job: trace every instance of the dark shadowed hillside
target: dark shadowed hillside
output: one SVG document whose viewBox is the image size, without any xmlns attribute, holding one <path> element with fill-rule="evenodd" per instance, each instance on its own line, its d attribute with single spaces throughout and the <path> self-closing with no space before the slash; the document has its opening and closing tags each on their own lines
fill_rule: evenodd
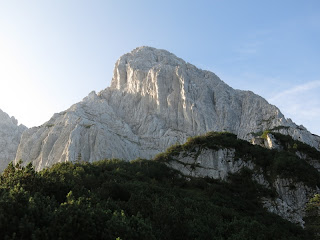
<svg viewBox="0 0 320 240">
<path fill-rule="evenodd" d="M 265 198 L 276 198 L 277 192 L 252 180 L 253 169 L 244 168 L 237 173 L 231 174 L 223 181 L 207 177 L 203 178 L 187 177 L 159 161 L 137 160 L 130 162 L 115 160 L 105 160 L 92 163 L 83 162 L 79 159 L 78 163 L 66 163 L 58 164 L 37 173 L 30 164 L 26 167 L 10 164 L 1 176 L 0 187 L 0 230 L 4 239 L 149 239 L 312 239 L 311 235 L 300 227 L 264 209 L 260 199 Z M 286 177 L 297 162 L 293 166 L 279 163 L 285 158 L 279 158 L 276 163 L 272 159 L 277 153 L 234 139 L 233 134 L 213 134 L 202 137 L 190 139 L 187 144 L 169 149 L 167 153 L 160 156 L 156 159 L 168 159 L 182 149 L 193 149 L 197 145 L 209 147 L 236 147 L 239 157 L 248 152 L 257 158 L 260 166 L 270 173 L 271 177 L 283 173 Z M 311 172 L 306 184 L 313 186 L 319 183 L 317 172 Z M 294 175 L 298 181 L 307 179 L 298 169 Z M 308 169 L 309 165 L 301 164 L 302 169 Z M 218 145 L 211 142 L 219 139 Z"/>
</svg>

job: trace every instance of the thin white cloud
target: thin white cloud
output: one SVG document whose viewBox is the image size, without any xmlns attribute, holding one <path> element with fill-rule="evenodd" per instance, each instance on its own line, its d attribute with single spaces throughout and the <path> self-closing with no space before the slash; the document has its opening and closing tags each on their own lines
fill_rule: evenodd
<svg viewBox="0 0 320 240">
<path fill-rule="evenodd" d="M 320 80 L 316 81 L 312 81 L 304 84 L 298 85 L 294 87 L 287 90 L 281 92 L 270 98 L 269 101 L 272 102 L 276 101 L 282 98 L 284 98 L 300 93 L 306 92 L 310 90 L 314 90 L 316 88 L 320 87 Z"/>
<path fill-rule="evenodd" d="M 315 81 L 311 81 L 303 84 L 297 85 L 289 89 L 280 92 L 268 99 L 268 101 L 280 108 L 280 109 L 287 118 L 292 118 L 292 120 L 298 124 L 302 124 L 307 127 L 308 130 L 319 135 L 320 133 L 320 124 L 319 126 L 320 118 L 320 80 Z"/>
</svg>

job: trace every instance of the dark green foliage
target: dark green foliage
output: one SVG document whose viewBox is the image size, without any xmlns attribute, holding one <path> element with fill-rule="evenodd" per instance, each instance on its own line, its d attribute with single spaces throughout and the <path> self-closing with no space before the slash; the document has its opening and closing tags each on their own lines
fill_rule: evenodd
<svg viewBox="0 0 320 240">
<path fill-rule="evenodd" d="M 177 172 L 169 168 L 163 163 L 138 159 L 130 163 L 118 160 L 106 160 L 93 163 L 67 163 L 57 164 L 48 169 L 36 173 L 30 164 L 26 167 L 10 164 L 0 178 L 0 230 L 2 239 L 113 239 L 119 238 L 124 239 L 259 239 L 311 239 L 307 232 L 273 214 L 267 212 L 262 207 L 258 200 L 260 196 L 272 195 L 272 193 L 258 185 L 251 180 L 251 171 L 245 169 L 239 174 L 230 176 L 228 183 L 210 179 L 197 178 L 185 179 Z M 227 135 L 226 139 L 233 139 L 233 135 Z"/>
<path fill-rule="evenodd" d="M 223 132 L 210 132 L 205 135 L 197 137 L 189 138 L 185 144 L 181 145 L 176 145 L 170 148 L 166 152 L 156 156 L 155 160 L 165 162 L 172 161 L 174 156 L 177 156 L 178 153 L 182 151 L 195 151 L 196 148 L 199 152 L 202 148 L 207 148 L 215 150 L 226 148 L 231 148 L 236 150 L 235 157 L 240 158 L 245 161 L 251 160 L 253 162 L 259 167 L 263 169 L 266 176 L 271 182 L 278 176 L 285 178 L 290 178 L 296 181 L 301 181 L 310 186 L 315 187 L 316 185 L 320 186 L 320 176 L 317 170 L 308 164 L 306 161 L 299 158 L 295 155 L 295 151 L 284 151 L 270 150 L 257 145 L 253 145 L 246 141 L 237 139 L 237 136 L 231 133 Z M 291 137 L 280 134 L 272 133 L 278 139 L 289 146 L 297 146 L 297 149 L 307 153 L 311 156 L 318 157 L 317 159 L 320 159 L 320 152 L 313 148 L 300 142 L 292 140 Z M 267 130 L 264 135 L 270 132 Z"/>
<path fill-rule="evenodd" d="M 288 151 L 294 153 L 297 151 L 299 151 L 308 155 L 310 158 L 320 161 L 320 152 L 318 151 L 314 148 L 306 144 L 296 140 L 293 140 L 290 136 L 281 134 L 280 133 L 272 132 L 272 135 L 280 142 L 281 146 L 283 146 L 285 151 Z"/>
<path fill-rule="evenodd" d="M 277 131 L 283 129 L 289 130 L 288 129 L 291 127 L 287 126 L 277 126 L 269 130 L 272 131 Z"/>
<path fill-rule="evenodd" d="M 306 216 L 304 219 L 306 223 L 306 226 L 307 230 L 313 233 L 315 237 L 313 238 L 316 239 L 320 239 L 320 195 L 318 194 L 314 194 L 316 195 L 312 198 L 310 200 L 307 205 L 307 211 Z"/>
</svg>

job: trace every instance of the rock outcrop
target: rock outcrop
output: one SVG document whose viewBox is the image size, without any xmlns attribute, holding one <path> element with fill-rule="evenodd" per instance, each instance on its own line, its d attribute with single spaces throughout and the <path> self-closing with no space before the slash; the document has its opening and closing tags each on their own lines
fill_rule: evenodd
<svg viewBox="0 0 320 240">
<path fill-rule="evenodd" d="M 228 174 L 238 173 L 241 169 L 246 168 L 253 170 L 255 166 L 252 162 L 246 162 L 235 158 L 235 149 L 231 149 L 223 148 L 215 151 L 211 149 L 206 149 L 196 148 L 193 152 L 183 151 L 167 164 L 170 167 L 179 171 L 183 174 L 187 176 L 198 177 L 207 177 L 215 179 L 227 180 Z"/>
<path fill-rule="evenodd" d="M 296 180 L 294 175 L 289 178 L 285 178 L 279 175 L 271 177 L 269 171 L 263 171 L 263 169 L 251 160 L 257 158 L 250 155 L 250 151 L 242 157 L 237 156 L 237 150 L 233 148 L 227 148 L 221 145 L 218 141 L 213 148 L 208 147 L 207 144 L 194 144 L 193 148 L 187 147 L 185 151 L 183 147 L 176 147 L 175 153 L 164 156 L 159 155 L 158 160 L 163 161 L 170 167 L 179 171 L 185 176 L 196 177 L 207 177 L 224 181 L 228 181 L 228 177 L 232 174 L 240 173 L 244 169 L 249 169 L 252 173 L 252 180 L 275 193 L 275 196 L 270 197 L 262 196 L 260 200 L 263 206 L 271 212 L 279 215 L 285 219 L 297 224 L 304 226 L 304 219 L 306 212 L 306 204 L 313 195 L 319 192 L 319 188 L 314 185 L 311 187 L 306 183 L 300 180 Z M 274 161 L 271 157 L 268 161 Z M 318 164 L 320 159 L 317 160 Z"/>
<path fill-rule="evenodd" d="M 265 134 L 265 137 L 254 137 L 251 141 L 252 144 L 257 145 L 270 149 L 282 149 L 282 145 L 281 147 L 273 135 L 269 133 Z"/>
<path fill-rule="evenodd" d="M 2 172 L 7 166 L 9 162 L 14 161 L 16 154 L 16 153 L 20 140 L 23 131 L 27 129 L 24 125 L 18 125 L 18 121 L 13 117 L 11 117 L 0 109 L 0 172 Z"/>
<path fill-rule="evenodd" d="M 269 211 L 279 215 L 285 219 L 298 224 L 304 227 L 304 221 L 303 219 L 306 215 L 306 205 L 310 198 L 314 197 L 314 194 L 319 193 L 319 189 L 313 189 L 307 186 L 302 182 L 295 182 L 291 179 L 287 179 L 277 178 L 271 186 L 277 191 L 277 197 L 273 199 L 269 199 L 265 198 L 263 200 L 264 205 Z"/>
<path fill-rule="evenodd" d="M 17 153 L 16 160 L 22 159 L 26 162 L 33 162 L 38 170 L 57 162 L 72 161 L 79 159 L 86 161 L 93 161 L 105 158 L 117 158 L 129 160 L 139 157 L 144 158 L 150 158 L 173 144 L 186 142 L 187 137 L 203 134 L 209 131 L 226 131 L 234 133 L 241 139 L 251 140 L 253 133 L 262 131 L 280 126 L 285 126 L 285 131 L 296 139 L 305 142 L 319 150 L 320 137 L 315 136 L 306 130 L 294 124 L 290 119 L 286 119 L 276 106 L 271 105 L 263 98 L 249 91 L 234 90 L 217 77 L 214 73 L 199 69 L 166 51 L 147 47 L 140 47 L 123 56 L 116 62 L 111 86 L 97 94 L 93 92 L 81 102 L 77 103 L 64 112 L 56 114 L 47 122 L 41 126 L 30 129 L 24 132 Z"/>
</svg>

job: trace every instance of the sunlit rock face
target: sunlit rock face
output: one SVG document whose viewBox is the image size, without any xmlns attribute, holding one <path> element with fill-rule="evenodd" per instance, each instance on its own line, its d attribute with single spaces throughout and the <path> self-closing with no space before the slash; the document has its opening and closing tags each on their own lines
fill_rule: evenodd
<svg viewBox="0 0 320 240">
<path fill-rule="evenodd" d="M 283 148 L 278 142 L 274 136 L 272 134 L 268 133 L 265 138 L 261 137 L 256 137 L 252 138 L 251 143 L 255 145 L 259 145 L 266 148 L 270 149 L 274 149 L 281 150 Z"/>
<path fill-rule="evenodd" d="M 240 139 L 251 140 L 253 133 L 280 126 L 286 126 L 286 133 L 306 143 L 319 149 L 320 138 L 313 135 L 305 129 L 297 126 L 292 121 L 285 118 L 278 108 L 270 104 L 266 100 L 251 92 L 232 89 L 213 73 L 199 69 L 166 51 L 147 47 L 140 47 L 123 56 L 116 62 L 111 86 L 97 94 L 93 91 L 82 101 L 74 105 L 64 112 L 56 114 L 42 126 L 30 129 L 23 134 L 17 153 L 16 160 L 22 159 L 26 162 L 33 162 L 38 170 L 58 162 L 81 160 L 86 161 L 94 161 L 106 158 L 118 158 L 128 160 L 139 158 L 151 158 L 171 145 L 177 143 L 184 143 L 187 137 L 203 134 L 209 131 L 227 131 L 237 134 Z"/>
<path fill-rule="evenodd" d="M 16 154 L 17 149 L 20 141 L 21 136 L 23 131 L 27 129 L 24 125 L 18 125 L 18 121 L 13 117 L 11 117 L 0 109 L 0 172 L 2 172 L 7 166 L 9 162 L 14 161 Z"/>
</svg>

